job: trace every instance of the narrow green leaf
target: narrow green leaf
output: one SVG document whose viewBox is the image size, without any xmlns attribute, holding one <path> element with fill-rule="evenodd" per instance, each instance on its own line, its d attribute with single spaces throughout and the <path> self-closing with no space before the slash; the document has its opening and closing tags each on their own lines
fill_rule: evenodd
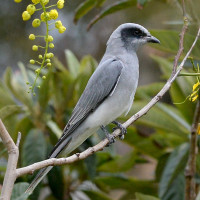
<svg viewBox="0 0 200 200">
<path fill-rule="evenodd" d="M 77 77 L 79 73 L 80 68 L 80 64 L 78 60 L 73 53 L 69 50 L 65 50 L 65 55 L 66 57 L 69 70 L 72 76 L 72 77 L 77 78 Z"/>
<path fill-rule="evenodd" d="M 26 200 L 28 196 L 29 195 L 24 193 L 27 188 L 29 185 L 29 183 L 25 182 L 18 182 L 20 183 L 16 183 L 14 186 L 11 198 L 11 200 Z"/>
<path fill-rule="evenodd" d="M 89 190 L 83 190 L 86 195 L 92 200 L 111 200 L 111 198 L 110 198 L 105 194 L 101 192 L 97 191 Z"/>
<path fill-rule="evenodd" d="M 51 190 L 54 196 L 58 199 L 63 199 L 64 193 L 64 174 L 62 170 L 62 167 L 60 166 L 56 166 L 48 173 L 47 178 L 48 176 L 48 182 Z"/>
<path fill-rule="evenodd" d="M 54 121 L 50 120 L 47 122 L 47 125 L 51 130 L 57 137 L 58 138 L 60 138 L 63 132 Z"/>
<path fill-rule="evenodd" d="M 170 187 L 172 183 L 177 177 L 179 174 L 185 167 L 187 161 L 189 146 L 188 144 L 182 144 L 182 145 L 175 149 L 170 155 L 165 168 L 163 172 L 159 186 L 159 197 L 162 199 L 166 196 Z"/>
<path fill-rule="evenodd" d="M 160 200 L 157 198 L 149 195 L 145 195 L 141 193 L 135 193 L 136 199 L 137 200 Z"/>
<path fill-rule="evenodd" d="M 180 32 L 176 31 L 168 30 L 150 30 L 151 34 L 159 39 L 161 43 L 161 45 L 154 45 L 153 48 L 155 48 L 168 52 L 176 54 L 179 46 L 179 40 L 180 40 L 179 36 Z M 186 34 L 184 40 L 184 54 L 188 51 L 193 42 L 195 38 L 195 36 L 188 34 Z M 191 53 L 191 56 L 195 59 L 199 60 L 199 57 L 200 51 L 198 47 L 200 46 L 200 41 L 198 40 L 196 45 Z"/>
<path fill-rule="evenodd" d="M 46 146 L 46 142 L 44 136 L 44 135 L 40 130 L 36 129 L 32 129 L 28 134 L 25 139 L 22 150 L 22 158 L 23 166 L 26 166 L 34 163 L 45 159 L 46 157 L 46 150 L 47 150 Z"/>
<path fill-rule="evenodd" d="M 7 86 L 15 97 L 29 108 L 30 111 L 34 110 L 33 109 L 33 103 L 31 97 L 26 91 L 25 83 L 23 82 L 22 81 L 23 80 L 21 74 L 15 74 L 14 77 L 10 68 L 7 68 L 7 69 L 4 75 L 4 79 Z M 20 82 L 19 80 L 21 80 L 21 83 Z"/>
<path fill-rule="evenodd" d="M 132 151 L 130 152 L 125 155 L 118 157 L 115 159 L 109 162 L 104 163 L 103 165 L 99 166 L 98 171 L 109 172 L 111 173 L 124 172 L 128 170 L 133 167 L 134 163 L 135 163 L 136 155 L 134 151 Z"/>
<path fill-rule="evenodd" d="M 94 181 L 100 189 L 104 191 L 108 191 L 114 189 L 118 189 L 127 191 L 127 193 L 131 193 L 132 197 L 135 192 L 141 192 L 148 191 L 149 195 L 155 195 L 157 189 L 156 186 L 155 182 L 152 181 L 138 180 L 132 178 L 128 178 L 120 176 L 106 176 L 104 177 L 96 177 Z"/>
<path fill-rule="evenodd" d="M 75 10 L 74 23 L 77 23 L 78 20 L 88 13 L 91 9 L 95 7 L 97 2 L 96 0 L 87 0 L 85 1 L 79 5 L 77 9 Z"/>
<path fill-rule="evenodd" d="M 184 192 L 185 188 L 185 179 L 183 171 L 179 171 L 176 178 L 173 181 L 170 185 L 168 190 L 166 194 L 160 199 L 165 200 L 182 200 L 186 198 L 184 198 L 185 190 Z"/>
<path fill-rule="evenodd" d="M 121 0 L 123 1 L 118 1 L 115 3 L 109 6 L 102 10 L 99 14 L 95 16 L 95 18 L 91 20 L 88 26 L 88 30 L 89 29 L 98 21 L 102 18 L 108 15 L 124 9 L 128 8 L 132 6 L 135 6 L 137 4 L 137 0 Z"/>
<path fill-rule="evenodd" d="M 3 120 L 12 115 L 18 114 L 23 112 L 23 108 L 22 106 L 14 105 L 9 105 L 7 106 L 6 106 L 0 109 L 0 118 Z"/>
<path fill-rule="evenodd" d="M 173 102 L 175 103 L 179 103 L 184 101 L 191 92 L 192 88 L 192 83 L 194 83 L 191 78 L 192 77 L 179 77 L 174 81 L 170 90 L 170 92 L 169 90 Z M 180 104 L 175 104 L 175 105 L 183 115 L 187 122 L 192 123 L 193 115 L 195 107 L 195 104 L 189 101 L 184 102 L 186 103 Z M 165 77 L 169 78 L 171 74 L 172 70 L 172 63 L 165 59 L 160 57 L 154 56 L 152 56 L 154 60 L 158 63 L 160 68 L 162 71 Z M 185 72 L 187 71 L 183 70 L 181 71 Z"/>
</svg>

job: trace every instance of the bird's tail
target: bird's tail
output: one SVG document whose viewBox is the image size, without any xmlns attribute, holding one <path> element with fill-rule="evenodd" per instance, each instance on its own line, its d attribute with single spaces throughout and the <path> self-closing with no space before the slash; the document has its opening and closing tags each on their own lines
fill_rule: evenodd
<svg viewBox="0 0 200 200">
<path fill-rule="evenodd" d="M 25 193 L 31 195 L 29 194 L 33 194 L 32 193 L 36 187 L 41 181 L 44 177 L 53 167 L 54 166 L 48 166 L 48 167 L 41 169 L 36 176 L 29 186 L 25 192 Z M 65 140 L 63 140 L 64 138 L 62 140 L 62 136 L 60 139 L 53 149 L 49 157 L 50 158 L 55 158 L 67 147 L 71 140 L 71 138 L 65 138 Z M 70 153 L 70 151 L 69 151 L 66 153 Z"/>
<path fill-rule="evenodd" d="M 50 166 L 45 168 L 44 168 L 40 170 L 34 179 L 29 186 L 25 192 L 26 193 L 30 195 L 31 193 L 32 195 L 32 193 L 36 187 L 44 177 L 53 167 L 54 166 Z"/>
</svg>

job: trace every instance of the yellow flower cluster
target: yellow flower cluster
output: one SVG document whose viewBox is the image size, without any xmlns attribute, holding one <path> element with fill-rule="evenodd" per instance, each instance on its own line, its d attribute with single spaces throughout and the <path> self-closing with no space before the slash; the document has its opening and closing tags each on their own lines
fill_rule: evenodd
<svg viewBox="0 0 200 200">
<path fill-rule="evenodd" d="M 44 54 L 39 54 L 38 57 L 39 60 L 35 59 L 30 59 L 30 64 L 38 64 L 41 66 L 35 70 L 36 77 L 32 86 L 28 86 L 32 93 L 33 91 L 34 93 L 34 88 L 36 85 L 36 81 L 40 74 L 43 68 L 52 66 L 51 61 L 54 55 L 53 53 L 49 52 L 48 51 L 49 48 L 54 48 L 54 44 L 52 43 L 54 39 L 50 34 L 49 36 L 49 31 L 54 30 L 52 29 L 57 29 L 59 33 L 64 33 L 66 29 L 62 24 L 63 23 L 59 20 L 49 23 L 49 21 L 54 20 L 56 20 L 59 16 L 57 9 L 51 9 L 52 7 L 56 7 L 61 10 L 64 6 L 64 0 L 57 0 L 57 4 L 47 5 L 51 2 L 48 0 L 30 0 L 33 2 L 27 6 L 25 11 L 22 14 L 22 18 L 24 21 L 28 21 L 36 11 L 38 11 L 42 10 L 41 15 L 40 13 L 40 18 L 34 18 L 32 22 L 32 26 L 35 28 L 39 27 L 42 23 L 42 22 L 45 24 L 46 28 L 46 34 L 44 35 L 40 35 L 30 34 L 29 37 L 30 40 L 36 40 L 38 36 L 39 37 L 43 37 L 44 39 L 45 45 L 33 45 L 32 48 L 33 51 L 39 51 L 40 49 L 44 49 Z M 19 3 L 23 0 L 13 0 L 17 3 Z M 47 76 L 42 76 L 42 79 L 45 80 Z M 49 27 L 54 24 L 55 27 Z M 27 82 L 27 86 L 31 83 Z M 36 87 L 40 88 L 40 85 Z"/>
<path fill-rule="evenodd" d="M 193 91 L 189 98 L 189 100 L 193 102 L 197 99 L 199 95 L 198 94 L 200 87 L 200 83 L 198 80 L 197 83 L 196 82 L 193 86 Z"/>
</svg>

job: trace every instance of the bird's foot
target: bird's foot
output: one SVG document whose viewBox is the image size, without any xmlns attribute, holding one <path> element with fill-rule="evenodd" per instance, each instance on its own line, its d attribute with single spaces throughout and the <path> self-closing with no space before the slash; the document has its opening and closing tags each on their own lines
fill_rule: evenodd
<svg viewBox="0 0 200 200">
<path fill-rule="evenodd" d="M 127 129 L 120 123 L 116 121 L 111 122 L 117 126 L 112 129 L 114 132 L 116 129 L 120 129 L 121 131 L 120 135 L 119 136 L 120 139 L 123 140 L 126 133 L 127 133 Z"/>
<path fill-rule="evenodd" d="M 101 128 L 104 133 L 105 133 L 106 137 L 109 141 L 109 142 L 106 146 L 108 147 L 109 146 L 115 142 L 115 137 L 111 135 L 103 125 L 102 124 Z"/>
</svg>

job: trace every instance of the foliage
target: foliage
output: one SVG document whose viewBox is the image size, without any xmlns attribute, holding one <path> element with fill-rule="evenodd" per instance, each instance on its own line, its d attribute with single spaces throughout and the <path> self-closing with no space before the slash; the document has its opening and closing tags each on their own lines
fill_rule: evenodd
<svg viewBox="0 0 200 200">
<path fill-rule="evenodd" d="M 191 92 L 195 78 L 183 76 L 176 79 L 169 92 L 167 103 L 163 101 L 158 103 L 144 116 L 133 125 L 128 128 L 128 133 L 122 143 L 131 150 L 124 155 L 120 155 L 114 151 L 112 147 L 106 149 L 93 155 L 85 160 L 65 166 L 54 167 L 30 198 L 38 199 L 39 194 L 45 187 L 50 190 L 43 199 L 76 199 L 81 196 L 91 199 L 113 199 L 112 195 L 116 190 L 123 191 L 117 199 L 124 200 L 134 199 L 141 200 L 182 200 L 184 196 L 184 187 L 185 183 L 184 172 L 188 154 L 189 144 L 189 136 L 195 104 L 187 101 L 183 104 L 172 104 L 184 101 Z M 79 61 L 71 51 L 65 50 L 67 68 L 54 56 L 51 66 L 42 72 L 46 77 L 45 82 L 38 76 L 38 82 L 40 89 L 36 91 L 36 96 L 31 96 L 25 92 L 26 88 L 25 80 L 29 82 L 34 82 L 34 71 L 39 66 L 31 65 L 28 70 L 22 63 L 18 63 L 19 68 L 15 73 L 9 68 L 5 71 L 3 80 L 0 81 L 0 105 L 0 116 L 12 137 L 15 141 L 19 130 L 22 134 L 22 139 L 20 145 L 20 156 L 18 167 L 20 167 L 45 159 L 61 135 L 64 127 L 75 105 L 83 91 L 89 78 L 97 65 L 96 60 L 88 54 Z M 144 106 L 162 87 L 172 71 L 171 55 L 176 53 L 179 41 L 178 32 L 166 30 L 154 30 L 150 32 L 162 42 L 161 46 L 152 46 L 164 52 L 170 58 L 162 58 L 158 56 L 151 57 L 157 63 L 162 74 L 163 81 L 139 87 L 136 94 L 134 104 L 128 116 L 120 118 L 123 122 Z M 149 0 L 122 0 L 102 8 L 99 14 L 90 22 L 90 26 L 107 15 L 132 6 L 144 6 Z M 156 164 L 155 177 L 151 180 L 135 178 L 130 171 L 135 167 L 152 162 L 153 159 Z M 101 7 L 108 1 L 104 0 L 85 0 L 76 10 L 74 21 L 76 22 L 93 9 Z M 27 199 L 22 194 L 28 183 L 32 180 L 33 176 L 25 176 L 18 179 L 13 190 L 12 200 L 18 200 Z M 0 141 L 0 156 L 0 180 L 3 181 L 7 159 L 7 155 Z M 102 138 L 99 132 L 79 147 L 79 152 L 97 143 Z M 194 37 L 188 34 L 186 38 L 185 49 L 188 49 Z M 193 59 L 198 59 L 199 47 L 192 52 Z M 183 70 L 184 74 L 191 71 L 192 66 L 188 63 L 188 68 Z M 200 163 L 197 161 L 197 179 L 200 174 Z"/>
</svg>

